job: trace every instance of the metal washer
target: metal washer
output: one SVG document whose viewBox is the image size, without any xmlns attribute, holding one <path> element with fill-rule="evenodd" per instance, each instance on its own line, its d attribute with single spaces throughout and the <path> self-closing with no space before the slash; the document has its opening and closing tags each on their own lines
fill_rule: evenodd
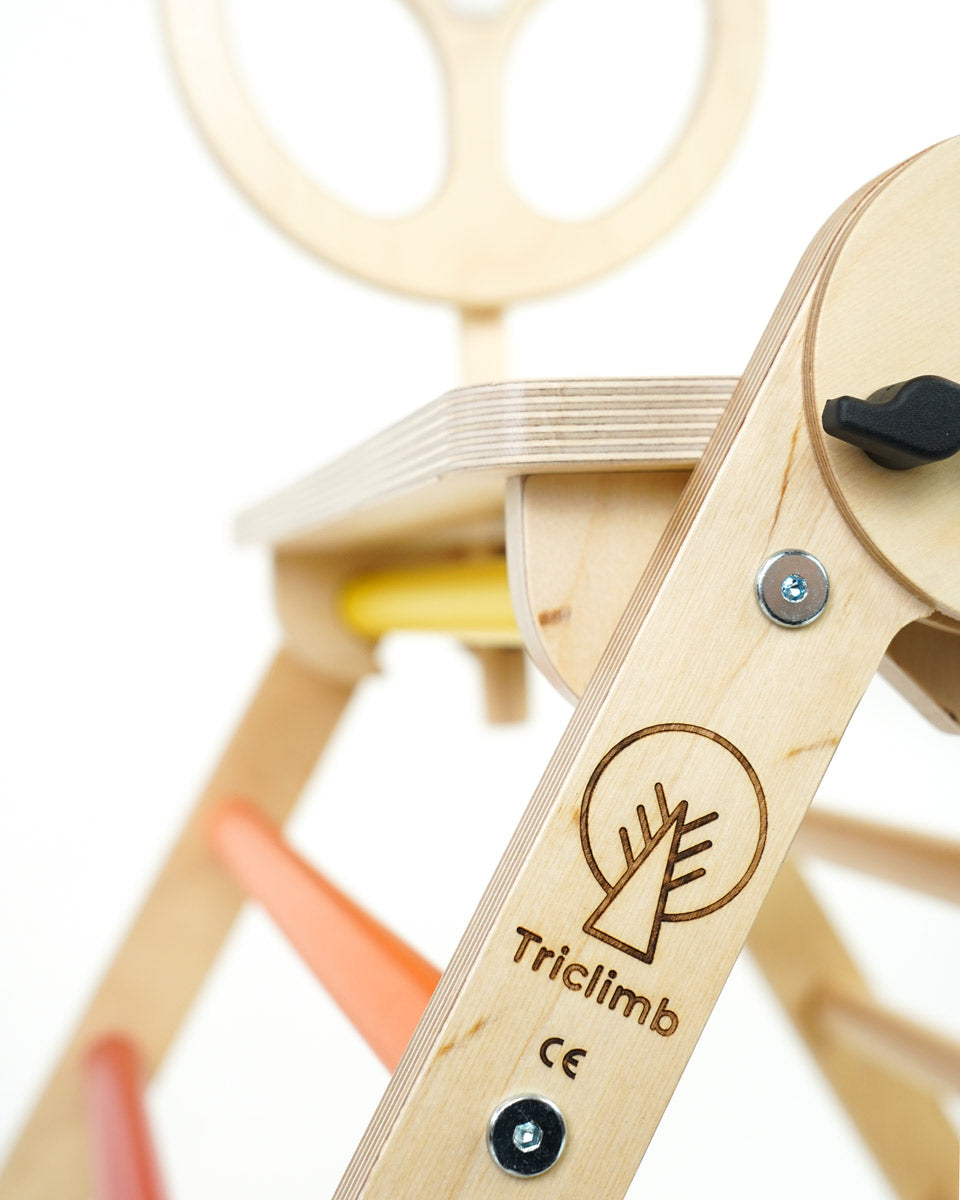
<svg viewBox="0 0 960 1200">
<path fill-rule="evenodd" d="M 756 583 L 758 601 L 764 614 L 775 623 L 788 627 L 799 627 L 809 624 L 822 614 L 829 596 L 829 579 L 823 564 L 814 556 L 802 550 L 793 549 L 779 551 L 764 562 L 758 571 Z M 792 576 L 803 583 L 803 598 L 792 599 L 785 595 L 784 588 Z M 787 591 L 800 589 L 787 587 Z"/>
<path fill-rule="evenodd" d="M 501 1104 L 491 1116 L 487 1132 L 487 1142 L 491 1155 L 498 1166 L 509 1174 L 525 1178 L 540 1175 L 554 1165 L 563 1151 L 566 1141 L 566 1127 L 562 1113 L 553 1102 L 541 1096 L 531 1094 L 513 1098 Z M 525 1151 L 519 1148 L 514 1139 L 515 1130 L 531 1121 L 540 1131 L 541 1137 L 535 1149 Z"/>
</svg>

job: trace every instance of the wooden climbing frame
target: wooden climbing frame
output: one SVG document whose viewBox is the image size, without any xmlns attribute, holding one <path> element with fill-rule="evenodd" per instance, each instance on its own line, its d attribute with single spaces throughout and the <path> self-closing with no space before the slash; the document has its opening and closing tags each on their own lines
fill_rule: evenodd
<svg viewBox="0 0 960 1200">
<path fill-rule="evenodd" d="M 960 138 L 932 148 L 865 185 L 826 222 L 800 263 L 742 378 L 506 381 L 501 315 L 507 304 L 590 279 L 650 246 L 698 199 L 727 156 L 746 115 L 759 60 L 760 5 L 753 0 L 712 0 L 713 48 L 699 99 L 680 142 L 634 196 L 594 222 L 572 226 L 536 215 L 513 194 L 501 164 L 498 98 L 505 51 L 531 3 L 518 0 L 485 22 L 454 14 L 439 0 L 411 0 L 438 45 L 450 78 L 453 145 L 450 176 L 433 205 L 411 217 L 382 222 L 353 213 L 313 184 L 273 143 L 239 85 L 215 0 L 165 0 L 172 48 L 190 104 L 220 159 L 271 220 L 319 256 L 379 285 L 456 304 L 462 314 L 464 385 L 241 517 L 240 534 L 271 552 L 284 643 L 0 1175 L 3 1200 L 88 1195 L 87 1141 L 94 1142 L 100 1196 L 162 1200 L 162 1186 L 140 1101 L 140 1075 L 157 1069 L 245 895 L 261 901 L 394 1076 L 336 1195 L 338 1200 L 516 1196 L 517 1176 L 546 1161 L 538 1192 L 553 1199 L 623 1196 L 741 947 L 745 944 L 898 1195 L 908 1200 L 955 1196 L 959 1145 L 940 1096 L 960 1085 L 960 1047 L 879 1004 L 802 876 L 802 855 L 819 855 L 955 902 L 960 898 L 960 847 L 806 810 L 863 692 L 878 669 L 940 727 L 957 732 L 960 703 L 960 456 L 894 472 L 822 429 L 824 404 L 930 374 L 960 380 Z M 523 715 L 523 651 L 574 705 L 572 719 L 454 956 L 442 974 L 289 849 L 280 831 L 357 682 L 373 668 L 376 640 L 396 628 L 453 633 L 481 657 L 491 719 Z M 818 702 L 772 718 L 768 700 L 788 677 L 816 677 Z M 510 1107 L 531 1098 L 560 1114 L 567 1133 L 561 1150 L 549 1112 Z M 791 620 L 792 603 L 819 606 L 809 621 Z M 457 1122 L 435 1120 L 456 1095 Z"/>
</svg>

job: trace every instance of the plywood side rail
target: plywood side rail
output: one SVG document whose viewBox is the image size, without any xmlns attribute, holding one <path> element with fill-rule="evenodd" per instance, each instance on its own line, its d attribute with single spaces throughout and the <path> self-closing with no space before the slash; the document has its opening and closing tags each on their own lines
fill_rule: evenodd
<svg viewBox="0 0 960 1200">
<path fill-rule="evenodd" d="M 868 999 L 840 993 L 825 992 L 815 999 L 816 1021 L 827 1035 L 844 1043 L 855 1051 L 876 1059 L 936 1090 L 960 1091 L 960 1043 L 924 1027 L 876 1004 Z"/>
<path fill-rule="evenodd" d="M 812 811 L 807 814 L 795 840 L 794 849 L 802 854 L 813 855 L 955 903 L 960 903 L 960 844 L 944 839 L 877 824 L 823 811 Z"/>
</svg>

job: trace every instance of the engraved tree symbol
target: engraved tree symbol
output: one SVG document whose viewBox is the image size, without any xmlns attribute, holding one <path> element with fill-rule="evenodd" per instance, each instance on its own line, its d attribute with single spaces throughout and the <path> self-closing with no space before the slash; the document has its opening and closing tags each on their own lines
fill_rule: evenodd
<svg viewBox="0 0 960 1200">
<path fill-rule="evenodd" d="M 620 827 L 619 834 L 625 860 L 625 869 L 584 924 L 585 931 L 649 964 L 653 959 L 669 895 L 675 890 L 706 875 L 706 869 L 700 865 L 678 876 L 674 874 L 677 864 L 685 862 L 711 848 L 713 841 L 703 840 L 681 850 L 681 842 L 689 834 L 717 820 L 719 815 L 716 810 L 687 822 L 688 802 L 684 800 L 670 808 L 662 783 L 657 782 L 654 787 L 659 814 L 659 826 L 653 830 L 643 803 L 636 806 L 642 845 L 638 853 L 634 851 L 629 831 L 624 825 Z M 623 901 L 624 892 L 629 888 L 629 896 Z"/>
</svg>

